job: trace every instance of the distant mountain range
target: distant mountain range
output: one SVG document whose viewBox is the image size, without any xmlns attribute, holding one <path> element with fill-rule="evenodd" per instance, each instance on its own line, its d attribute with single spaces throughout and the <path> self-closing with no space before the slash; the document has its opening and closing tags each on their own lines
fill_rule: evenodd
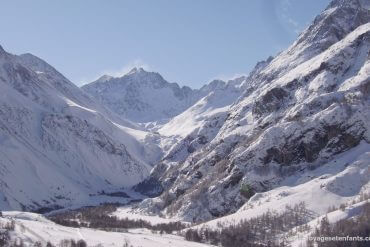
<svg viewBox="0 0 370 247">
<path fill-rule="evenodd" d="M 83 90 L 91 95 L 112 111 L 123 117 L 132 121 L 142 123 L 159 121 L 159 122 L 168 120 L 178 115 L 193 105 L 199 100 L 213 91 L 225 87 L 226 82 L 220 80 L 216 80 L 198 90 L 190 88 L 186 86 L 181 87 L 176 83 L 169 83 L 158 73 L 145 71 L 143 68 L 133 68 L 130 72 L 121 77 L 112 77 L 108 75 L 103 76 L 97 80 L 82 87 Z"/>
</svg>

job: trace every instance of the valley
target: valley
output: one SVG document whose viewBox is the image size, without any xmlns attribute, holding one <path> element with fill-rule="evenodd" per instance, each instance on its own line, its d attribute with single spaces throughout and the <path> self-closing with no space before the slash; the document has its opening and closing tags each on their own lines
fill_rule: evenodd
<svg viewBox="0 0 370 247">
<path fill-rule="evenodd" d="M 0 246 L 123 246 L 127 247 L 204 246 L 332 246 L 311 239 L 325 233 L 333 237 L 342 224 L 351 224 L 360 226 L 343 232 L 354 234 L 366 233 L 366 222 L 369 216 L 370 177 L 370 2 L 366 0 L 333 0 L 298 37 L 287 49 L 258 63 L 249 74 L 228 80 L 213 80 L 198 89 L 169 82 L 158 73 L 135 67 L 123 76 L 106 75 L 79 88 L 45 61 L 31 54 L 13 55 L 0 47 L 0 187 Z"/>
</svg>

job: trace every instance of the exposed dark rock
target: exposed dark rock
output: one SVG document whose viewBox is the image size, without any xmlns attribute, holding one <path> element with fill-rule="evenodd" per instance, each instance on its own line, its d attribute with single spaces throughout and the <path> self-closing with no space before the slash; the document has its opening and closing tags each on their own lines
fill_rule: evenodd
<svg viewBox="0 0 370 247">
<path fill-rule="evenodd" d="M 260 100 L 256 101 L 253 107 L 252 111 L 254 115 L 260 116 L 266 113 L 270 113 L 278 110 L 281 108 L 285 98 L 289 95 L 288 94 L 284 89 L 280 88 L 273 88 L 264 95 L 262 96 Z"/>
<path fill-rule="evenodd" d="M 161 184 L 158 180 L 153 177 L 149 177 L 140 183 L 134 186 L 133 188 L 135 191 L 140 193 L 149 197 L 155 197 L 161 195 L 163 191 L 163 188 Z"/>
</svg>

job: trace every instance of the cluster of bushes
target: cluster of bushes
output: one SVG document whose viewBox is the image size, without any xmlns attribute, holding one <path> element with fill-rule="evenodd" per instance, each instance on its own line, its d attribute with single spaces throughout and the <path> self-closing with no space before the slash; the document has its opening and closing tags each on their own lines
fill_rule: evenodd
<svg viewBox="0 0 370 247">
<path fill-rule="evenodd" d="M 9 245 L 10 243 L 10 235 L 8 230 L 4 229 L 0 229 L 0 246 L 11 246 Z"/>
<path fill-rule="evenodd" d="M 65 239 L 67 240 L 62 240 L 59 245 L 61 247 L 87 247 L 87 243 L 83 240 L 80 240 L 76 241 L 72 239 L 69 240 Z M 53 247 L 50 243 L 50 246 L 47 245 L 46 247 Z"/>
<path fill-rule="evenodd" d="M 5 235 L 4 232 L 0 231 L 0 246 L 3 247 L 23 247 L 27 246 L 38 247 L 88 247 L 87 243 L 83 240 L 79 240 L 77 241 L 73 239 L 69 239 L 61 240 L 59 244 L 58 245 L 54 245 L 49 242 L 45 243 L 47 244 L 42 244 L 42 243 L 38 241 L 34 243 L 31 245 L 27 244 L 26 246 L 23 241 L 24 240 L 17 239 L 19 240 L 11 240 L 10 235 L 8 230 Z M 133 247 L 133 246 L 129 244 L 130 243 L 126 241 L 123 245 L 123 247 Z M 99 246 L 94 246 L 97 247 L 104 247 L 101 245 L 97 245 Z"/>
<path fill-rule="evenodd" d="M 109 204 L 96 207 L 90 207 L 77 210 L 60 213 L 49 216 L 49 219 L 56 223 L 64 226 L 73 227 L 84 227 L 97 229 L 101 229 L 107 231 L 126 231 L 127 229 L 138 228 L 145 228 L 162 233 L 171 233 L 174 231 L 178 231 L 186 228 L 189 225 L 179 222 L 173 222 L 157 224 L 153 225 L 149 222 L 141 219 L 135 220 L 130 219 L 126 218 L 124 219 L 120 219 L 115 216 L 110 215 L 117 209 L 117 205 L 113 204 Z"/>
<path fill-rule="evenodd" d="M 15 227 L 15 221 L 11 220 L 11 221 L 1 224 L 0 225 L 0 229 L 10 231 L 14 231 Z"/>
<path fill-rule="evenodd" d="M 356 217 L 341 220 L 335 223 L 331 224 L 328 219 L 327 216 L 323 217 L 319 225 L 314 232 L 310 237 L 307 242 L 307 246 L 330 247 L 345 247 L 349 246 L 354 247 L 366 247 L 370 245 L 370 240 L 367 241 L 362 241 L 355 238 L 361 237 L 365 240 L 366 237 L 370 237 L 370 203 L 368 202 L 363 205 L 360 215 Z M 343 239 L 347 237 L 353 237 L 352 241 Z M 335 240 L 336 237 L 339 240 Z M 342 240 L 339 238 L 343 238 Z"/>
<path fill-rule="evenodd" d="M 25 245 L 23 241 L 19 239 L 13 240 L 10 237 L 9 231 L 4 232 L 0 231 L 0 246 L 3 247 L 21 247 L 30 246 L 30 245 Z M 87 243 L 83 240 L 78 240 L 78 241 L 71 239 L 67 239 L 60 241 L 60 243 L 56 246 L 60 247 L 87 247 Z M 32 247 L 57 247 L 49 242 L 43 245 L 41 242 L 37 241 L 31 245 Z M 126 245 L 123 246 L 126 247 Z"/>
<path fill-rule="evenodd" d="M 310 228 L 305 224 L 315 217 L 306 208 L 305 203 L 302 202 L 292 207 L 287 206 L 283 212 L 279 213 L 275 211 L 269 211 L 259 216 L 247 220 L 243 220 L 236 224 L 228 225 L 226 226 L 221 224 L 217 225 L 219 230 L 215 230 L 208 228 L 202 228 L 198 230 L 193 229 L 189 229 L 184 232 L 185 240 L 200 242 L 226 247 L 238 247 L 261 246 L 286 246 L 286 244 L 280 240 L 278 236 L 288 232 L 295 227 L 300 226 L 300 231 L 306 231 Z"/>
<path fill-rule="evenodd" d="M 13 221 L 11 221 L 3 224 L 0 224 L 0 246 L 16 246 L 11 243 L 10 232 L 15 230 L 15 222 Z M 0 216 L 2 217 L 2 213 Z"/>
<path fill-rule="evenodd" d="M 77 241 L 73 239 L 63 239 L 65 240 L 61 240 L 59 244 L 56 246 L 61 247 L 87 247 L 87 243 L 83 240 L 79 240 Z M 40 242 L 37 242 L 33 244 L 33 247 L 57 247 L 49 242 L 46 243 L 46 245 L 44 245 Z"/>
</svg>

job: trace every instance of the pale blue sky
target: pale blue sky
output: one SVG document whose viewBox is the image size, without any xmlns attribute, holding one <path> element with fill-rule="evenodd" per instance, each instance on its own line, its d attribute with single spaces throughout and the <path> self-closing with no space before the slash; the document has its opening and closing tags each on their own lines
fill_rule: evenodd
<svg viewBox="0 0 370 247">
<path fill-rule="evenodd" d="M 6 0 L 1 2 L 0 28 L 1 32 L 0 43 L 7 51 L 17 54 L 29 52 L 42 58 L 55 67 L 72 81 L 79 85 L 93 80 L 105 73 L 119 75 L 134 66 L 140 66 L 160 73 L 169 81 L 197 88 L 214 78 L 226 79 L 239 74 L 247 74 L 257 62 L 277 53 L 293 42 L 300 31 L 310 23 L 317 14 L 325 8 L 330 0 L 120 0 L 84 0 L 67 0 L 61 1 L 39 0 Z"/>
</svg>

